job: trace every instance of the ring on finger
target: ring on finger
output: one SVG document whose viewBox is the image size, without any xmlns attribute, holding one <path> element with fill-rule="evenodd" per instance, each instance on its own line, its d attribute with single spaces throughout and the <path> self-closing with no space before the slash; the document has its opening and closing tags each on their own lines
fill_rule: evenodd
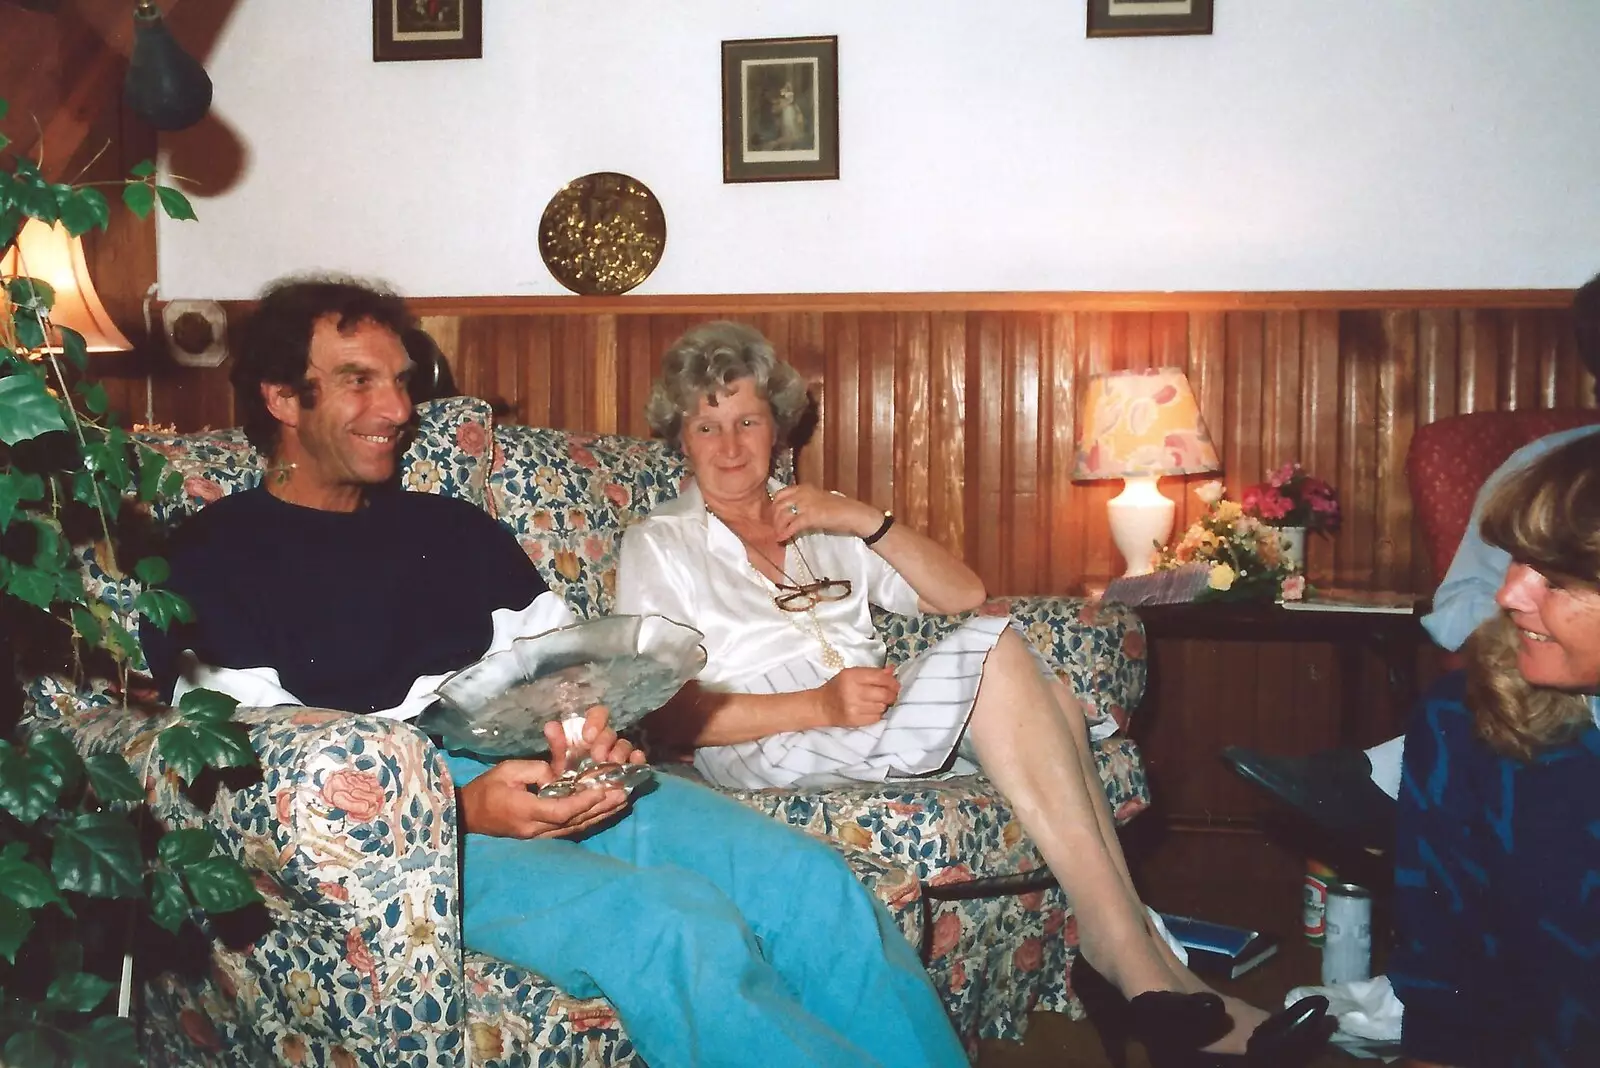
<svg viewBox="0 0 1600 1068">
<path fill-rule="evenodd" d="M 796 516 L 800 513 L 799 505 L 791 504 L 788 507 L 790 514 Z"/>
</svg>

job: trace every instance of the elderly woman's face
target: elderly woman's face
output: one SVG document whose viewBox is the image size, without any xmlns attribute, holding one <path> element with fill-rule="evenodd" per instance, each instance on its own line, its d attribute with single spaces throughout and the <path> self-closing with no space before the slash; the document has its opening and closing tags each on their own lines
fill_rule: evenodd
<svg viewBox="0 0 1600 1068">
<path fill-rule="evenodd" d="M 682 444 L 702 492 L 712 499 L 739 499 L 765 492 L 775 439 L 775 427 L 769 402 L 757 393 L 752 379 L 740 379 L 712 405 L 703 397 L 696 411 L 685 417 L 682 432 Z"/>
<path fill-rule="evenodd" d="M 1551 581 L 1531 566 L 1513 562 L 1495 598 L 1519 629 L 1518 666 L 1525 678 L 1533 685 L 1586 693 L 1600 692 L 1600 593 L 1585 587 L 1564 587 Z"/>
</svg>

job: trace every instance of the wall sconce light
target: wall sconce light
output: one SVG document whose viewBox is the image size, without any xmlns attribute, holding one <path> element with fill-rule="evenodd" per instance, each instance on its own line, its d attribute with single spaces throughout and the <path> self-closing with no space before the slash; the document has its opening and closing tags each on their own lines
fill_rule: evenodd
<svg viewBox="0 0 1600 1068">
<path fill-rule="evenodd" d="M 1197 474 L 1218 471 L 1221 466 L 1184 372 L 1176 368 L 1096 374 L 1090 378 L 1078 440 L 1074 480 L 1125 478 L 1124 491 L 1107 504 L 1113 540 L 1127 563 L 1126 577 L 1152 572 L 1155 549 L 1165 545 L 1172 531 L 1175 504 L 1159 492 L 1157 481 L 1160 476 Z"/>
<path fill-rule="evenodd" d="M 72 236 L 59 223 L 52 225 L 31 218 L 22 228 L 13 247 L 0 262 L 0 276 L 28 276 L 46 282 L 54 289 L 55 299 L 50 318 L 54 326 L 71 328 L 82 335 L 90 353 L 126 352 L 134 348 L 108 315 L 93 286 L 87 267 L 80 238 Z M 47 338 L 51 352 L 61 352 L 57 338 Z"/>
<path fill-rule="evenodd" d="M 202 65 L 183 50 L 171 35 L 154 0 L 137 0 L 134 15 L 135 41 L 124 85 L 125 98 L 132 111 L 159 130 L 180 130 L 198 123 L 211 105 L 213 86 Z"/>
</svg>

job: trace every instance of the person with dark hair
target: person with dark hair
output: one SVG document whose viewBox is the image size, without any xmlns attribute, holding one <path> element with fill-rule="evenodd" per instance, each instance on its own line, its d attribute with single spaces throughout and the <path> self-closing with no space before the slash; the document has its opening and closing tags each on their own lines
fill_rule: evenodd
<svg viewBox="0 0 1600 1068">
<path fill-rule="evenodd" d="M 253 446 L 265 453 L 271 452 L 279 436 L 279 421 L 270 413 L 262 386 L 267 383 L 291 387 L 301 407 L 315 408 L 318 389 L 309 376 L 311 345 L 315 324 L 330 317 L 341 334 L 367 321 L 402 337 L 415 325 L 402 300 L 392 292 L 374 284 L 336 276 L 305 276 L 288 277 L 269 286 L 260 296 L 256 309 L 243 329 L 230 374 L 241 424 Z"/>
<path fill-rule="evenodd" d="M 1497 610 L 1465 643 L 1467 670 L 1447 677 L 1424 699 L 1407 732 L 1396 836 L 1395 948 L 1388 974 L 1404 1006 L 1402 1051 L 1415 1064 L 1462 1068 L 1600 1064 L 1600 789 L 1600 538 L 1600 437 L 1588 436 L 1559 447 L 1500 485 L 1482 510 L 1481 537 L 1511 559 L 1496 596 Z"/>
<path fill-rule="evenodd" d="M 551 760 L 507 760 L 491 766 L 458 754 L 447 755 L 462 826 L 462 936 L 466 946 L 539 973 L 573 997 L 609 997 L 642 1058 L 657 1066 L 842 1065 L 965 1068 L 966 1056 L 915 954 L 888 914 L 831 847 L 703 787 L 668 775 L 636 800 L 614 786 L 550 799 L 532 791 L 560 775 L 569 750 L 560 729 L 550 726 Z M 479 509 L 459 499 L 401 491 L 395 484 L 403 430 L 411 421 L 411 363 L 401 337 L 411 322 L 396 297 L 355 283 L 292 280 L 269 290 L 246 328 L 247 350 L 233 376 L 241 410 L 256 413 L 253 435 L 270 457 L 271 473 L 259 488 L 222 497 L 184 524 L 171 546 L 169 588 L 189 600 L 195 619 L 166 633 L 146 626 L 141 635 L 157 682 L 169 700 L 178 688 L 178 652 L 188 649 L 202 665 L 195 679 L 252 705 L 301 704 L 404 719 L 422 710 L 443 678 L 514 638 L 573 622 L 571 610 L 547 588 L 512 534 Z M 644 756 L 608 727 L 603 709 L 591 711 L 583 737 L 595 759 L 640 762 Z"/>
<path fill-rule="evenodd" d="M 1222 756 L 1235 770 L 1325 828 L 1369 848 L 1385 848 L 1393 834 L 1394 799 L 1399 789 L 1404 741 L 1398 737 L 1368 750 L 1334 749 L 1299 758 L 1265 754 L 1243 747 L 1229 747 Z M 1433 597 L 1431 612 L 1420 621 L 1439 647 L 1455 653 L 1480 624 L 1497 613 L 1495 598 L 1511 560 L 1503 549 L 1485 542 L 1479 533 L 1480 521 L 1489 500 L 1501 485 L 1540 458 L 1565 444 L 1600 432 L 1600 422 L 1546 435 L 1517 450 L 1492 474 L 1477 494 L 1468 528 L 1444 578 Z M 1599 273 L 1576 291 L 1571 305 L 1577 356 L 1590 375 L 1600 381 L 1600 277 Z"/>
</svg>

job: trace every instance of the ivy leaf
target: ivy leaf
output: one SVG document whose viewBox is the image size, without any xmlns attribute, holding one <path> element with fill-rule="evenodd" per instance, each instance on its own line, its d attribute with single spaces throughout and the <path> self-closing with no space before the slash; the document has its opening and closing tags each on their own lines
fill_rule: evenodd
<svg viewBox="0 0 1600 1068">
<path fill-rule="evenodd" d="M 177 875 L 168 870 L 158 870 L 153 873 L 150 891 L 150 902 L 151 918 L 162 927 L 170 932 L 176 932 L 190 916 L 190 902 Z"/>
<path fill-rule="evenodd" d="M 0 955 L 10 962 L 15 964 L 15 954 L 26 940 L 34 925 L 32 915 L 28 910 L 7 897 L 0 897 Z"/>
<path fill-rule="evenodd" d="M 4 1062 L 13 1065 L 24 1065 L 30 1068 L 59 1068 L 64 1065 L 65 1052 L 58 1041 L 58 1032 L 40 1023 L 30 1021 L 6 1040 L 4 1048 Z"/>
<path fill-rule="evenodd" d="M 58 586 L 55 573 L 26 565 L 12 564 L 8 561 L 0 561 L 0 572 L 5 590 L 19 600 L 43 610 L 48 610 L 53 602 Z"/>
<path fill-rule="evenodd" d="M 98 620 L 88 608 L 74 607 L 71 611 L 70 616 L 74 629 L 79 638 L 89 646 L 94 647 L 100 644 L 102 633 L 101 625 Z"/>
<path fill-rule="evenodd" d="M 60 204 L 60 221 L 72 236 L 79 236 L 97 226 L 104 230 L 109 224 L 109 207 L 102 193 L 92 188 L 81 188 L 72 191 Z"/>
<path fill-rule="evenodd" d="M 158 844 L 158 856 L 171 867 L 185 867 L 199 862 L 211 856 L 215 851 L 216 842 L 209 831 L 201 828 L 185 828 L 168 832 L 162 836 Z"/>
<path fill-rule="evenodd" d="M 16 505 L 21 502 L 42 500 L 45 489 L 43 481 L 37 474 L 10 471 L 0 472 L 0 532 L 5 531 L 16 512 Z"/>
<path fill-rule="evenodd" d="M 91 973 L 77 972 L 70 975 L 60 976 L 53 980 L 46 993 L 46 1006 L 60 1010 L 84 1013 L 93 1011 L 117 985 Z"/>
<path fill-rule="evenodd" d="M 19 308 L 13 314 L 13 324 L 17 342 L 24 349 L 30 351 L 42 348 L 46 344 L 43 328 L 37 316 L 31 312 Z"/>
<path fill-rule="evenodd" d="M 140 1044 L 136 1037 L 131 1020 L 111 1015 L 100 1015 L 91 1020 L 88 1027 L 75 1036 L 78 1051 L 70 1068 L 140 1068 L 144 1063 L 140 1054 Z"/>
<path fill-rule="evenodd" d="M 207 913 L 229 912 L 262 901 L 261 897 L 248 875 L 236 859 L 226 856 L 216 856 L 185 867 L 184 874 L 190 892 L 196 904 Z"/>
<path fill-rule="evenodd" d="M 92 897 L 134 897 L 140 892 L 142 880 L 142 858 L 136 833 L 126 816 L 117 812 L 99 812 L 79 815 L 56 826 L 52 871 L 60 889 L 80 892 Z"/>
<path fill-rule="evenodd" d="M 26 858 L 26 848 L 20 843 L 11 843 L 0 856 L 0 896 L 26 909 L 36 909 L 52 903 L 65 904 L 55 889 L 54 883 L 41 868 Z"/>
<path fill-rule="evenodd" d="M 189 691 L 180 700 L 178 706 L 185 720 L 195 722 L 217 723 L 227 721 L 239 704 L 238 700 L 226 694 L 213 690 L 201 688 Z"/>
<path fill-rule="evenodd" d="M 131 167 L 129 172 L 133 177 L 140 178 L 146 178 L 152 176 L 155 172 L 155 165 L 152 160 L 146 159 L 135 164 Z"/>
<path fill-rule="evenodd" d="M 13 374 L 0 380 L 0 441 L 11 446 L 52 431 L 67 429 L 59 401 L 49 393 L 41 380 L 30 374 Z"/>
<path fill-rule="evenodd" d="M 157 186 L 155 190 L 163 210 L 168 217 L 175 220 L 193 220 L 197 218 L 187 197 L 177 189 L 166 186 Z"/>
<path fill-rule="evenodd" d="M 90 470 L 99 473 L 119 487 L 128 485 L 132 480 L 132 472 L 128 464 L 125 450 L 113 441 L 89 442 L 83 451 L 85 462 Z"/>
<path fill-rule="evenodd" d="M 6 289 L 11 300 L 19 309 L 48 311 L 55 306 L 55 292 L 53 287 L 43 280 L 25 276 L 12 277 L 6 284 Z"/>
<path fill-rule="evenodd" d="M 23 823 L 33 825 L 56 803 L 62 785 L 59 772 L 41 756 L 20 752 L 8 745 L 0 754 L 0 806 Z"/>
<path fill-rule="evenodd" d="M 105 388 L 100 382 L 78 382 L 76 389 L 86 409 L 92 414 L 98 416 L 103 415 L 109 408 L 109 398 Z"/>
<path fill-rule="evenodd" d="M 161 757 L 189 784 L 208 766 L 217 767 L 247 766 L 255 761 L 254 753 L 248 742 L 248 735 L 240 725 L 231 723 L 194 722 L 186 720 L 161 732 L 158 739 Z"/>
<path fill-rule="evenodd" d="M 123 202 L 134 215 L 141 220 L 146 219 L 154 208 L 155 192 L 149 184 L 141 182 L 133 182 L 124 186 L 122 193 Z"/>
<path fill-rule="evenodd" d="M 139 473 L 138 496 L 141 501 L 150 502 L 159 498 L 163 476 L 166 471 L 168 462 L 164 456 L 150 449 L 141 449 L 137 457 Z"/>
<path fill-rule="evenodd" d="M 89 784 L 96 796 L 104 802 L 120 801 L 135 802 L 142 800 L 144 796 L 142 786 L 124 757 L 119 754 L 95 754 L 83 759 Z"/>
<path fill-rule="evenodd" d="M 192 622 L 194 615 L 188 604 L 178 595 L 166 590 L 154 589 L 141 591 L 134 600 L 134 607 L 146 621 L 163 631 L 168 630 L 174 622 Z"/>
<path fill-rule="evenodd" d="M 33 735 L 29 740 L 28 753 L 45 761 L 55 769 L 61 780 L 61 790 L 69 793 L 76 790 L 83 780 L 85 769 L 81 758 L 72 742 L 59 729 L 51 728 Z"/>
<path fill-rule="evenodd" d="M 88 363 L 88 352 L 86 343 L 81 333 L 72 328 L 58 324 L 54 324 L 57 331 L 62 349 L 71 364 L 79 371 L 86 371 Z"/>
<path fill-rule="evenodd" d="M 134 573 L 140 582 L 147 586 L 155 586 L 165 582 L 170 575 L 170 567 L 164 559 L 158 556 L 151 556 L 140 559 L 134 567 Z"/>
</svg>

